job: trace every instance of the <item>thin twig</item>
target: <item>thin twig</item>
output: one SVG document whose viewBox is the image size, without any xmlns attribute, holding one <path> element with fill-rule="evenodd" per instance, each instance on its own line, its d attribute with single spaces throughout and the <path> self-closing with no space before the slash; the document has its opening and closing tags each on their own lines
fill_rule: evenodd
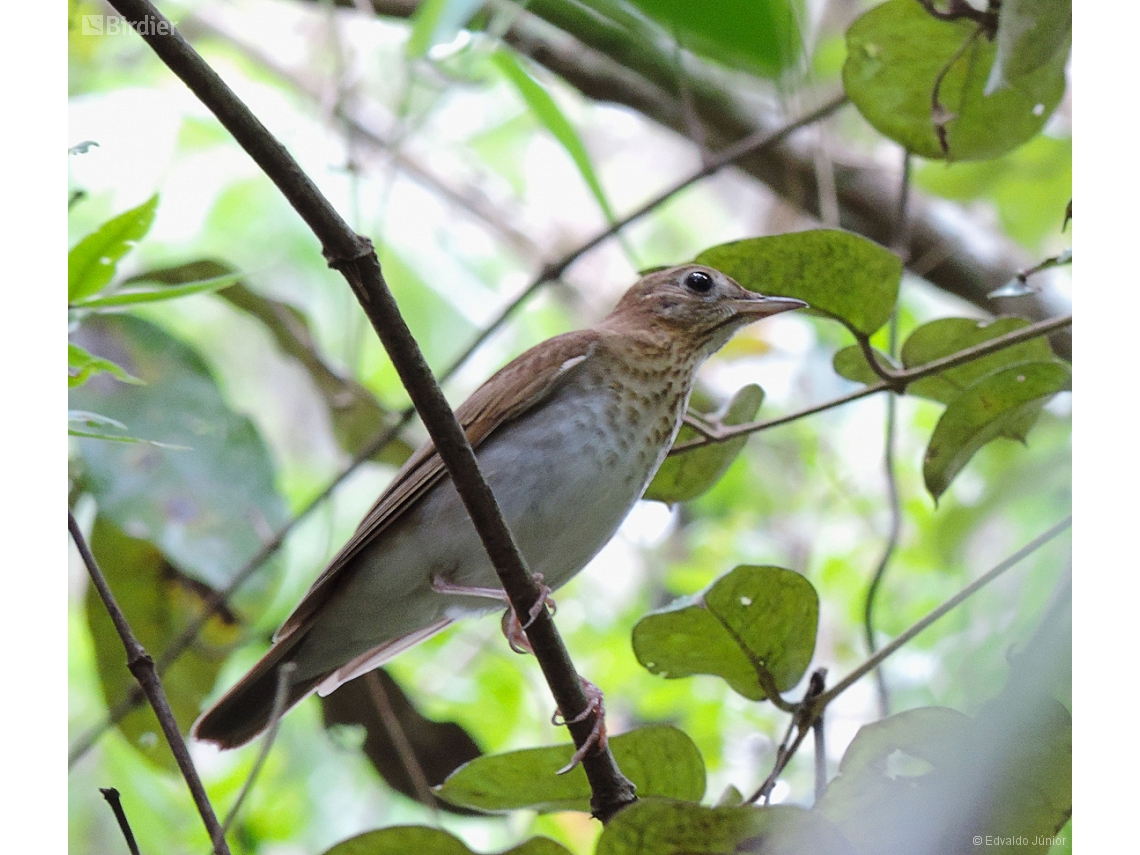
<svg viewBox="0 0 1140 855">
<path fill-rule="evenodd" d="M 877 595 L 900 538 L 902 522 L 902 514 L 894 458 L 894 449 L 896 434 L 896 396 L 888 396 L 884 445 L 884 471 L 888 494 L 890 521 L 888 534 L 881 557 L 867 589 L 864 607 L 864 630 L 869 654 L 874 654 L 876 650 L 874 622 L 874 607 Z M 878 700 L 881 718 L 890 714 L 890 696 L 883 670 L 877 667 L 875 671 Z"/>
<path fill-rule="evenodd" d="M 232 577 L 228 584 L 211 595 L 202 603 L 201 613 L 167 647 L 156 661 L 156 668 L 160 677 L 192 645 L 204 626 L 229 600 L 282 546 L 290 533 L 315 510 L 323 504 L 340 485 L 360 467 L 391 441 L 410 420 L 415 410 L 410 408 L 403 413 L 395 424 L 377 434 L 327 486 L 268 540 Z M 128 696 L 111 710 L 105 720 L 92 728 L 75 742 L 69 751 L 69 767 L 73 765 L 92 747 L 106 730 L 115 725 L 144 699 L 137 686 Z"/>
<path fill-rule="evenodd" d="M 131 855 L 140 855 L 138 845 L 122 805 L 119 791 L 114 788 L 99 788 L 100 792 L 109 804 L 125 839 Z"/>
<path fill-rule="evenodd" d="M 789 723 L 785 736 L 777 750 L 777 756 L 772 770 L 764 782 L 746 802 L 754 803 L 762 798 L 766 803 L 778 778 L 797 751 L 809 732 L 812 732 L 812 725 L 819 717 L 823 707 L 817 707 L 816 700 L 824 690 L 827 668 L 819 668 L 810 676 L 808 688 L 802 700 L 793 707 L 794 713 Z M 789 746 L 793 731 L 797 734 Z"/>
<path fill-rule="evenodd" d="M 757 154 L 777 145 L 797 131 L 828 116 L 847 103 L 846 96 L 840 96 L 828 102 L 816 110 L 774 132 L 759 131 L 711 156 L 708 162 L 698 170 L 673 185 L 545 267 L 477 336 L 457 360 L 463 362 L 512 315 L 516 309 L 544 285 L 557 280 L 580 258 L 629 225 L 657 208 L 688 187 L 745 157 Z"/>
<path fill-rule="evenodd" d="M 894 383 L 882 381 L 828 401 L 772 420 L 752 422 L 723 427 L 715 437 L 700 437 L 675 445 L 668 454 L 673 455 L 714 443 L 724 442 L 736 437 L 755 433 L 825 411 L 880 392 L 892 390 L 897 384 L 907 385 L 925 377 L 930 376 L 1031 339 L 1041 337 L 1072 325 L 1072 314 L 1050 318 L 914 368 L 894 373 Z"/>
<path fill-rule="evenodd" d="M 128 668 L 137 680 L 151 705 L 211 839 L 216 855 L 229 855 L 230 851 L 204 788 L 191 759 L 175 718 L 155 670 L 153 660 L 138 641 L 118 604 L 85 539 L 73 515 L 69 512 L 68 528 L 91 579 L 125 647 Z"/>
<path fill-rule="evenodd" d="M 821 711 L 819 717 L 812 723 L 814 758 L 814 803 L 818 804 L 823 797 L 827 787 L 827 765 L 824 718 L 824 711 Z"/>
<path fill-rule="evenodd" d="M 257 757 L 249 773 L 222 826 L 223 834 L 228 833 L 263 766 L 268 757 L 279 731 L 280 721 L 284 711 L 289 689 L 289 681 L 296 668 L 296 662 L 286 662 L 278 669 L 277 682 L 268 726 Z"/>
<path fill-rule="evenodd" d="M 1071 526 L 1072 517 L 1068 516 L 1045 532 L 1017 551 L 932 611 L 866 660 L 829 690 L 820 695 L 816 702 L 817 709 L 821 710 L 835 698 L 917 635 L 995 579 L 1056 537 Z"/>
<path fill-rule="evenodd" d="M 979 23 L 963 43 L 940 70 L 935 78 L 931 93 L 931 117 L 941 150 L 946 157 L 950 157 L 947 123 L 957 118 L 957 114 L 947 111 L 942 104 L 940 96 L 942 84 L 952 68 L 976 40 L 985 30 L 985 24 Z"/>
<path fill-rule="evenodd" d="M 410 742 L 393 709 L 388 695 L 376 672 L 372 671 L 364 675 L 365 685 L 374 704 L 382 724 L 398 754 L 402 765 L 410 780 L 419 801 L 435 811 L 437 803 L 422 767 Z"/>
<path fill-rule="evenodd" d="M 891 395 L 887 397 L 884 445 L 884 474 L 887 488 L 890 519 L 888 534 L 881 557 L 867 589 L 864 608 L 864 629 L 869 655 L 876 651 L 874 620 L 874 608 L 877 595 L 900 539 L 902 526 L 902 513 L 895 462 L 895 447 L 897 432 L 897 396 Z M 912 160 L 910 153 L 903 149 L 903 165 L 895 224 L 895 234 L 892 243 L 896 250 L 906 247 L 905 240 Z M 884 670 L 880 667 L 875 669 L 876 686 L 881 718 L 890 714 L 890 697 Z M 888 352 L 892 360 L 898 357 L 898 306 L 891 311 Z"/>
</svg>

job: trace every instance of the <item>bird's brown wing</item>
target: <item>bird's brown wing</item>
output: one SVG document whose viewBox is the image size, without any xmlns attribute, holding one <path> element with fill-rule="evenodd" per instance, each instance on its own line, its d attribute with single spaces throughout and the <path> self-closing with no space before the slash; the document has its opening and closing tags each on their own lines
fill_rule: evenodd
<svg viewBox="0 0 1140 855">
<path fill-rule="evenodd" d="M 525 352 L 503 368 L 473 393 L 454 413 L 474 449 L 498 428 L 523 414 L 544 400 L 559 383 L 571 375 L 594 352 L 599 334 L 591 330 L 582 330 L 553 338 Z M 352 560 L 362 549 L 427 493 L 447 473 L 433 443 L 429 440 L 410 457 L 365 517 L 352 537 L 338 553 L 275 635 L 273 640 L 280 642 L 305 626 L 352 569 Z"/>
</svg>

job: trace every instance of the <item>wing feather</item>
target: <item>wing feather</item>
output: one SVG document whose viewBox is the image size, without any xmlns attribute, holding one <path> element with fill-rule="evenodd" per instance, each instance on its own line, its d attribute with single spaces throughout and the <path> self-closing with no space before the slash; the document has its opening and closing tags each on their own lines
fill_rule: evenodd
<svg viewBox="0 0 1140 855">
<path fill-rule="evenodd" d="M 477 449 L 495 430 L 528 411 L 541 402 L 563 381 L 574 374 L 596 349 L 598 334 L 591 330 L 581 330 L 553 338 L 525 352 L 503 368 L 473 393 L 454 413 L 473 447 Z M 410 457 L 364 518 L 351 538 L 337 554 L 275 635 L 274 642 L 280 642 L 304 627 L 353 568 L 352 562 L 359 552 L 406 512 L 446 475 L 446 470 L 430 439 Z"/>
</svg>

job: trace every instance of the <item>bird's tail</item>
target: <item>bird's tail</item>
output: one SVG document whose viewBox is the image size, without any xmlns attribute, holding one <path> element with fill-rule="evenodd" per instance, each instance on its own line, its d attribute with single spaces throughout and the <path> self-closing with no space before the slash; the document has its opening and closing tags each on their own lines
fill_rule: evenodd
<svg viewBox="0 0 1140 855">
<path fill-rule="evenodd" d="M 268 727 L 273 711 L 281 667 L 294 658 L 299 644 L 303 642 L 304 633 L 293 633 L 273 646 L 242 680 L 235 685 L 194 723 L 191 733 L 196 739 L 213 743 L 224 749 L 237 747 L 250 741 Z M 288 684 L 281 715 L 308 696 L 324 678 L 323 674 Z"/>
</svg>

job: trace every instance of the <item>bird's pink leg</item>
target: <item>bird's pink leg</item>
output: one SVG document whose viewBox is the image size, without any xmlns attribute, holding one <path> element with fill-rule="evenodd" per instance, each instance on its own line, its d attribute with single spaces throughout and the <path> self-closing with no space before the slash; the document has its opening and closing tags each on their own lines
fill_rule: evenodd
<svg viewBox="0 0 1140 855">
<path fill-rule="evenodd" d="M 604 695 L 597 686 L 584 678 L 579 677 L 587 699 L 587 704 L 584 710 L 573 719 L 563 720 L 560 712 L 556 711 L 551 722 L 556 725 L 575 723 L 585 720 L 589 715 L 594 715 L 594 724 L 590 734 L 581 747 L 576 750 L 569 763 L 555 774 L 561 775 L 570 771 L 581 762 L 583 758 L 593 750 L 601 750 L 606 747 L 608 739 L 605 727 L 605 718 Z"/>
<path fill-rule="evenodd" d="M 518 653 L 533 653 L 524 631 L 530 627 L 544 608 L 549 606 L 552 614 L 556 611 L 556 605 L 551 596 L 552 590 L 543 583 L 543 574 L 536 573 L 531 576 L 541 592 L 528 612 L 528 619 L 525 624 L 521 623 L 505 591 L 500 588 L 466 586 L 450 582 L 439 576 L 432 577 L 432 589 L 438 593 L 472 596 L 499 600 L 507 603 L 508 607 L 503 619 L 503 632 L 512 650 Z"/>
</svg>

